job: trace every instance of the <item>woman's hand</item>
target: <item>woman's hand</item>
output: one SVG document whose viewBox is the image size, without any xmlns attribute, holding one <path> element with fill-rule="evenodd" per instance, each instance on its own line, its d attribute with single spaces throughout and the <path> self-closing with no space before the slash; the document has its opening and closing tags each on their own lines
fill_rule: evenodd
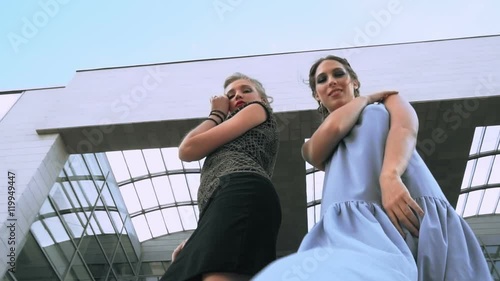
<svg viewBox="0 0 500 281">
<path fill-rule="evenodd" d="M 397 94 L 400 92 L 396 91 L 381 91 L 367 96 L 368 100 L 368 104 L 372 104 L 376 102 L 381 102 L 386 98 L 391 95 Z"/>
<path fill-rule="evenodd" d="M 422 217 L 425 213 L 411 196 L 406 187 L 399 176 L 381 176 L 380 180 L 380 184 L 382 196 L 382 204 L 391 221 L 403 237 L 406 237 L 401 226 L 403 226 L 410 231 L 413 236 L 418 237 L 419 233 L 420 222 L 417 214 Z"/>
<path fill-rule="evenodd" d="M 212 97 L 210 101 L 211 103 L 211 110 L 217 110 L 223 112 L 226 116 L 229 110 L 229 99 L 224 95 L 220 95 L 222 96 L 216 96 Z"/>
<path fill-rule="evenodd" d="M 180 252 L 184 247 L 185 243 L 186 245 L 187 239 L 185 240 L 179 244 L 175 250 L 173 252 L 171 257 L 171 261 L 174 262 L 174 261 Z"/>
</svg>

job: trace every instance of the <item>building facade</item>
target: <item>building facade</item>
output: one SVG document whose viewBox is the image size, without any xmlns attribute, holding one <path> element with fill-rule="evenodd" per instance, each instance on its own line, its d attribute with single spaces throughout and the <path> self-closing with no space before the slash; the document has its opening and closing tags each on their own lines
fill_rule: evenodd
<svg viewBox="0 0 500 281">
<path fill-rule="evenodd" d="M 362 82 L 361 94 L 395 88 L 412 103 L 419 117 L 420 127 L 417 147 L 450 201 L 472 226 L 482 244 L 496 280 L 500 280 L 497 270 L 500 240 L 500 225 L 498 221 L 500 179 L 499 135 L 500 81 L 500 35 L 439 41 L 220 59 L 78 71 L 68 85 L 55 88 L 9 91 L 0 94 L 20 94 L 19 98 L 0 122 L 0 218 L 0 254 L 0 276 L 5 280 L 156 280 L 169 265 L 171 252 L 197 225 L 196 193 L 202 162 L 184 163 L 176 158 L 176 148 L 184 135 L 209 113 L 209 97 L 222 93 L 222 84 L 226 76 L 238 71 L 259 79 L 274 99 L 272 104 L 279 123 L 280 151 L 273 180 L 282 201 L 283 221 L 279 236 L 278 255 L 283 256 L 294 252 L 308 229 L 314 222 L 321 199 L 322 175 L 304 163 L 299 148 L 321 122 L 307 84 L 309 66 L 318 58 L 333 54 L 348 58 Z"/>
</svg>

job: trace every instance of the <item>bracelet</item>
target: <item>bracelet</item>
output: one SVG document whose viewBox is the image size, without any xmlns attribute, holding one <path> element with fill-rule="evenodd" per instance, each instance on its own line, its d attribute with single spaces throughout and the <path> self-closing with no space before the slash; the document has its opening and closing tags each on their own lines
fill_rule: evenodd
<svg viewBox="0 0 500 281">
<path fill-rule="evenodd" d="M 213 115 L 214 116 L 218 117 L 219 118 L 221 123 L 224 121 L 224 118 L 218 114 L 213 112 L 211 112 L 209 116 L 209 117 Z"/>
<path fill-rule="evenodd" d="M 216 125 L 216 126 L 220 124 L 214 119 L 209 117 L 208 117 L 204 120 L 209 120 L 213 121 Z"/>
<path fill-rule="evenodd" d="M 212 110 L 210 113 L 210 114 L 217 113 L 221 114 L 223 117 L 223 119 L 227 118 L 227 114 L 226 114 L 223 112 L 219 110 Z"/>
</svg>

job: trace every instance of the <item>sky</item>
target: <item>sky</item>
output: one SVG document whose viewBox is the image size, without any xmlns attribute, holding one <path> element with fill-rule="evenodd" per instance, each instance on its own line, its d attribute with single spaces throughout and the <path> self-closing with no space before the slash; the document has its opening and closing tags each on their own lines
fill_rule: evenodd
<svg viewBox="0 0 500 281">
<path fill-rule="evenodd" d="M 159 0 L 130 1 L 64 0 L 36 0 L 16 1 L 0 0 L 0 92 L 4 91 L 61 86 L 67 85 L 77 70 L 226 57 L 385 44 L 468 37 L 500 34 L 500 1 L 491 0 L 479 1 L 454 1 L 368 0 L 346 1 L 320 0 L 301 1 L 267 0 L 179 0 L 175 1 Z M 0 96 L 0 114 L 10 103 Z"/>
</svg>

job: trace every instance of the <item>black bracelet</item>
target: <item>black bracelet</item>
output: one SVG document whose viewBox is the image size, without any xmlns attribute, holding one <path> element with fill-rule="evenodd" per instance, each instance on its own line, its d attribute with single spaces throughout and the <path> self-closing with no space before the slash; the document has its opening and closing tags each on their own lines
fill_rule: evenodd
<svg viewBox="0 0 500 281">
<path fill-rule="evenodd" d="M 214 116 L 218 117 L 219 118 L 221 123 L 224 121 L 224 118 L 218 114 L 214 112 L 211 112 L 209 116 L 209 117 L 213 115 Z"/>
<path fill-rule="evenodd" d="M 213 121 L 216 125 L 216 126 L 220 124 L 214 119 L 209 117 L 208 117 L 204 120 L 209 120 Z"/>
<path fill-rule="evenodd" d="M 210 113 L 210 114 L 215 113 L 220 113 L 223 117 L 223 119 L 227 118 L 227 114 L 226 114 L 223 112 L 219 110 L 212 110 Z"/>
</svg>

